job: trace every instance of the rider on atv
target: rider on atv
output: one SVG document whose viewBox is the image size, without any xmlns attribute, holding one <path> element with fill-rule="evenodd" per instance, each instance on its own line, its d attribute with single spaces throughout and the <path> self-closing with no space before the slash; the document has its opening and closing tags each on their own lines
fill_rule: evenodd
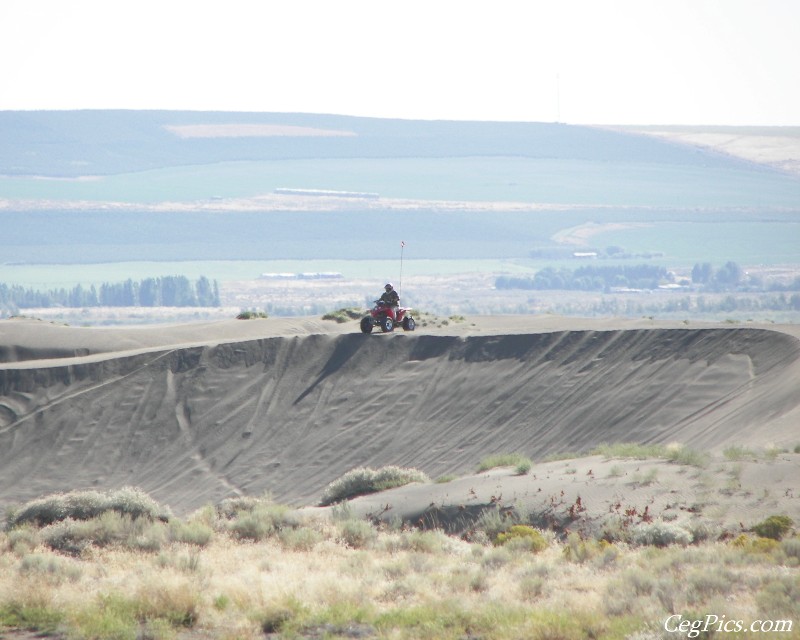
<svg viewBox="0 0 800 640">
<path fill-rule="evenodd" d="M 381 331 L 385 333 L 391 332 L 397 327 L 402 327 L 404 331 L 415 331 L 416 323 L 411 313 L 411 308 L 399 307 L 399 296 L 391 283 L 386 283 L 385 291 L 375 303 L 374 307 L 361 319 L 360 326 L 362 333 L 367 334 L 371 333 L 374 327 L 380 327 Z"/>
<path fill-rule="evenodd" d="M 378 301 L 387 306 L 392 318 L 395 319 L 399 305 L 399 294 L 394 289 L 392 283 L 387 283 L 384 288 L 385 292 L 380 297 Z"/>
</svg>

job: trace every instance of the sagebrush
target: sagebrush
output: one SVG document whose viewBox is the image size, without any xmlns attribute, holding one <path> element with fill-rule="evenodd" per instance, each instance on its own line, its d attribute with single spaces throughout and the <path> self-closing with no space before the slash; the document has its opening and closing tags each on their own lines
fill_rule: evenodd
<svg viewBox="0 0 800 640">
<path fill-rule="evenodd" d="M 393 466 L 387 466 L 376 470 L 369 467 L 356 468 L 348 472 L 343 476 L 329 484 L 323 492 L 320 505 L 327 506 L 350 498 L 386 490 L 417 482 L 422 483 L 431 483 L 430 478 L 423 472 L 416 469 Z"/>
</svg>

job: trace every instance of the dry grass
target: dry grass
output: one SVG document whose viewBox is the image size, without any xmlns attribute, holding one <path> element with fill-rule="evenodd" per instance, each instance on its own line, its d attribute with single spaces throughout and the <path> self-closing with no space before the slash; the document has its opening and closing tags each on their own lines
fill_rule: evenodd
<svg viewBox="0 0 800 640">
<path fill-rule="evenodd" d="M 22 628 L 80 638 L 256 638 L 271 637 L 486 638 L 618 638 L 655 633 L 672 612 L 708 612 L 746 620 L 769 616 L 800 617 L 799 592 L 800 541 L 796 537 L 759 543 L 746 537 L 736 541 L 670 544 L 669 536 L 657 535 L 659 547 L 612 544 L 572 536 L 563 542 L 525 526 L 494 541 L 499 545 L 470 543 L 437 531 L 376 528 L 341 509 L 333 520 L 305 520 L 286 509 L 263 499 L 235 501 L 202 510 L 186 521 L 150 522 L 164 530 L 156 549 L 138 543 L 136 536 L 119 536 L 101 545 L 84 544 L 73 557 L 47 545 L 46 527 L 36 530 L 25 524 L 0 534 L 0 628 Z M 116 531 L 120 518 L 92 521 L 96 533 L 102 525 Z"/>
</svg>

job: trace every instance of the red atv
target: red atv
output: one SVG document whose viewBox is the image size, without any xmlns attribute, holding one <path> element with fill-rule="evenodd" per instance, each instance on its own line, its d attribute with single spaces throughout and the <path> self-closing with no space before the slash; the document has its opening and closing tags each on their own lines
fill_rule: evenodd
<svg viewBox="0 0 800 640">
<path fill-rule="evenodd" d="M 411 308 L 397 307 L 395 313 L 395 308 L 376 299 L 375 305 L 367 316 L 363 317 L 360 323 L 361 331 L 366 334 L 371 333 L 374 327 L 379 326 L 383 332 L 390 332 L 401 325 L 404 331 L 415 331 L 416 323 L 410 312 Z"/>
</svg>

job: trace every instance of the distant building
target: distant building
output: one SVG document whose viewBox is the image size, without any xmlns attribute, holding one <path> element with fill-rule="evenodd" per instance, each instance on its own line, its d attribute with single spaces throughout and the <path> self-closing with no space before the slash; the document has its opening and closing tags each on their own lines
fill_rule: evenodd
<svg viewBox="0 0 800 640">
<path fill-rule="evenodd" d="M 367 199 L 378 199 L 380 194 L 369 192 L 358 192 L 329 190 L 307 189 L 285 188 L 276 188 L 273 193 L 281 195 L 319 196 Z"/>
<path fill-rule="evenodd" d="M 344 278 L 342 274 L 338 272 L 309 272 L 297 273 L 275 272 L 261 273 L 259 277 L 261 279 L 276 280 L 315 280 L 338 279 Z"/>
<path fill-rule="evenodd" d="M 682 290 L 687 288 L 686 286 L 681 284 L 675 283 L 668 283 L 666 284 L 662 284 L 657 287 L 661 290 Z"/>
<path fill-rule="evenodd" d="M 297 274 L 297 279 L 339 279 L 343 277 L 341 273 L 337 272 L 306 272 Z"/>
</svg>

